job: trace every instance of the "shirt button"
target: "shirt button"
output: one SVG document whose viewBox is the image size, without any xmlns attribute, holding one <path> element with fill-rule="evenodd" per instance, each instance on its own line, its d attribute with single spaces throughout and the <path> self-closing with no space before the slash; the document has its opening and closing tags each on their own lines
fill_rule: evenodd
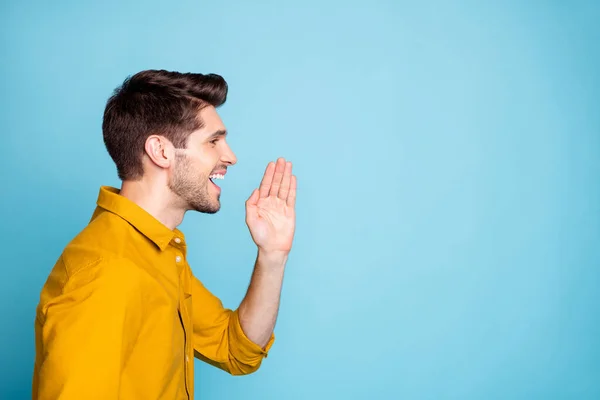
<svg viewBox="0 0 600 400">
<path fill-rule="evenodd" d="M 177 237 L 173 240 L 177 243 L 180 243 L 181 241 L 182 240 L 178 237 Z"/>
<path fill-rule="evenodd" d="M 176 259 L 177 264 L 178 263 L 181 261 L 181 257 L 180 256 L 176 256 L 175 261 Z"/>
</svg>

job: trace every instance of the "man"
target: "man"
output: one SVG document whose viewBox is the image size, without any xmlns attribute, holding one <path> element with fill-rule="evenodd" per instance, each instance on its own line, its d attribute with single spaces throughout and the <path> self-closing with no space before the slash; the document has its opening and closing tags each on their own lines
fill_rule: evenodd
<svg viewBox="0 0 600 400">
<path fill-rule="evenodd" d="M 66 246 L 42 289 L 36 317 L 36 355 L 33 384 L 33 399 L 89 400 L 96 399 L 192 399 L 194 395 L 194 356 L 233 375 L 249 374 L 257 370 L 273 343 L 284 269 L 292 244 L 295 227 L 296 178 L 292 173 L 292 164 L 282 158 L 268 164 L 259 186 L 246 201 L 246 223 L 257 246 L 257 256 L 247 293 L 236 311 L 228 309 L 194 277 L 186 260 L 188 248 L 194 248 L 177 228 L 188 210 L 215 214 L 220 208 L 220 189 L 215 182 L 225 176 L 228 168 L 236 163 L 236 158 L 226 141 L 226 130 L 215 109 L 226 101 L 227 84 L 220 76 L 148 70 L 129 77 L 106 104 L 103 125 L 104 142 L 122 181 L 121 189 L 101 186 L 95 211 L 88 225 Z"/>
</svg>

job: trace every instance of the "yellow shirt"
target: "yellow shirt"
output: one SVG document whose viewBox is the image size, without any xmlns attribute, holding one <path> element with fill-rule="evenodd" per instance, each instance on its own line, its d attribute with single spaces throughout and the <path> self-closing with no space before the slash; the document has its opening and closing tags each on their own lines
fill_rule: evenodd
<svg viewBox="0 0 600 400">
<path fill-rule="evenodd" d="M 237 311 L 229 310 L 194 277 L 186 260 L 187 248 L 184 236 L 178 229 L 170 230 L 136 204 L 120 195 L 118 189 L 101 186 L 96 209 L 88 226 L 68 244 L 52 270 L 42 290 L 35 320 L 36 354 L 33 382 L 33 399 L 72 400 L 115 399 L 194 399 L 194 356 L 233 375 L 249 374 L 257 370 L 274 341 L 274 334 L 264 349 L 247 339 L 241 327 Z"/>
</svg>

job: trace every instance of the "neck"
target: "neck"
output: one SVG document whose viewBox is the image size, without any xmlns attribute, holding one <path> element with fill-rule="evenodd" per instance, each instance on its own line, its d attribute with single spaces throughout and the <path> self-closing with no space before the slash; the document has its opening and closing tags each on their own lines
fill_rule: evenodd
<svg viewBox="0 0 600 400">
<path fill-rule="evenodd" d="M 143 178 L 138 181 L 123 181 L 120 194 L 135 203 L 171 230 L 175 229 L 182 222 L 185 212 L 185 208 L 176 206 L 176 203 L 171 192 L 165 184 L 147 178 Z"/>
</svg>

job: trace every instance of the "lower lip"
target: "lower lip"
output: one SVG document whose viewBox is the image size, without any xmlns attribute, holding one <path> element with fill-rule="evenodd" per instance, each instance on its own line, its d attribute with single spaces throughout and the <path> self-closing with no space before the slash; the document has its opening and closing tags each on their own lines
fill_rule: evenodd
<svg viewBox="0 0 600 400">
<path fill-rule="evenodd" d="M 219 192 L 221 191 L 221 188 L 215 184 L 212 180 L 209 180 L 212 186 Z"/>
</svg>

